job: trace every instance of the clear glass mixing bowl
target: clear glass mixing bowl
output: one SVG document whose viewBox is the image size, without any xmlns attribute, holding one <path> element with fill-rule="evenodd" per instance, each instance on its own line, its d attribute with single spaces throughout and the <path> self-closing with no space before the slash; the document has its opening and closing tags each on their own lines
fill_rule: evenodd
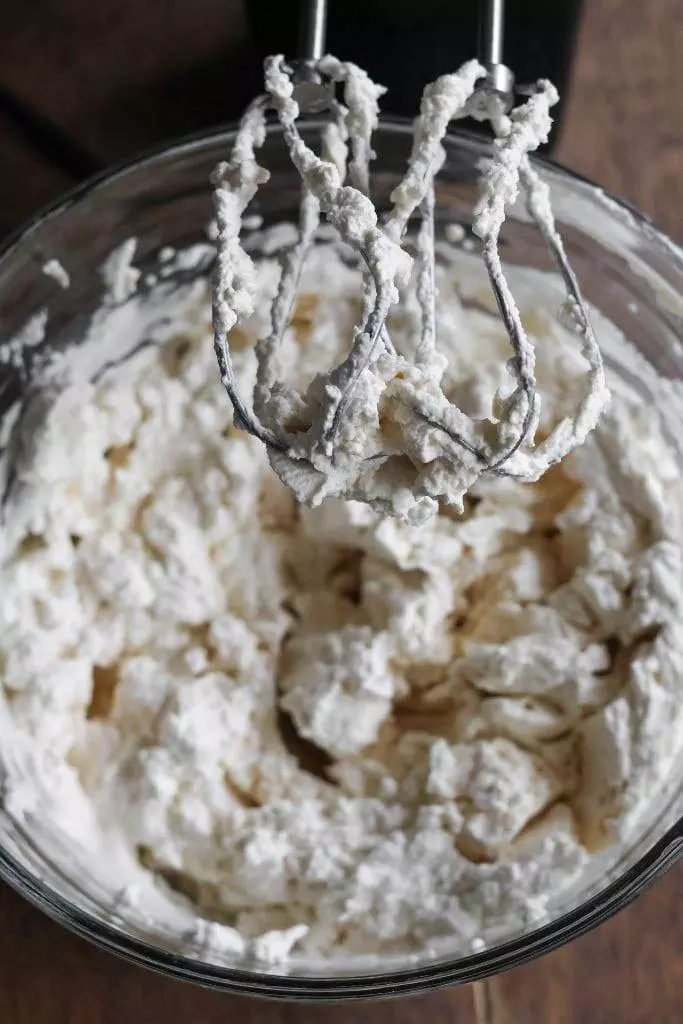
<svg viewBox="0 0 683 1024">
<path fill-rule="evenodd" d="M 180 935 L 166 933 L 133 909 L 119 904 L 86 867 L 76 870 L 63 853 L 60 837 L 38 820 L 28 825 L 14 820 L 7 807 L 0 807 L 0 876 L 39 907 L 72 930 L 129 959 L 170 974 L 228 990 L 274 997 L 317 1001 L 413 993 L 441 985 L 471 981 L 527 961 L 587 931 L 633 899 L 683 854 L 683 763 L 653 800 L 633 842 L 596 860 L 580 886 L 555 904 L 547 921 L 532 927 L 514 927 L 481 948 L 442 958 L 384 958 L 378 963 L 320 964 L 297 960 L 286 969 L 235 966 Z M 110 251 L 132 235 L 139 239 L 135 264 L 148 272 L 159 268 L 159 249 L 169 245 L 179 249 L 206 240 L 205 228 L 213 213 L 208 178 L 214 165 L 229 152 L 230 131 L 188 140 L 114 170 L 73 192 L 14 236 L 0 252 L 0 344 L 14 335 L 39 308 L 49 308 L 48 347 L 57 350 L 78 341 L 103 292 L 98 268 Z M 642 216 L 593 185 L 547 163 L 537 165 L 551 185 L 558 222 L 586 298 L 624 333 L 661 375 L 683 379 L 683 253 Z M 481 162 L 489 151 L 485 141 L 455 134 L 446 143 L 447 158 L 438 184 L 438 231 L 455 222 L 468 232 Z M 299 182 L 287 158 L 279 131 L 274 130 L 267 139 L 263 160 L 273 171 L 270 185 L 259 199 L 257 211 L 267 224 L 295 218 Z M 411 140 L 407 125 L 385 122 L 375 139 L 374 189 L 379 204 L 384 206 L 403 169 Z M 516 210 L 506 224 L 502 241 L 505 261 L 543 269 L 553 269 L 538 231 Z M 0 367 L 0 431 L 18 398 L 27 406 L 32 397 L 31 376 L 14 365 Z M 72 287 L 63 291 L 40 271 L 47 258 L 59 258 L 70 273 Z M 316 125 L 309 124 L 304 134 L 316 133 Z"/>
</svg>

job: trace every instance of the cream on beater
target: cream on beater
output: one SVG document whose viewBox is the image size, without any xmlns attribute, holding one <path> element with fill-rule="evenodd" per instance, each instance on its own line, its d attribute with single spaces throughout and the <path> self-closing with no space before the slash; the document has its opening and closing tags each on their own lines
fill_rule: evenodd
<svg viewBox="0 0 683 1024">
<path fill-rule="evenodd" d="M 547 189 L 529 163 L 528 154 L 547 138 L 556 91 L 545 81 L 526 102 L 507 116 L 496 97 L 483 95 L 477 84 L 486 72 L 475 60 L 467 63 L 455 74 L 443 76 L 425 89 L 406 175 L 392 195 L 392 206 L 382 224 L 369 197 L 372 129 L 377 125 L 379 90 L 362 70 L 327 56 L 316 64 L 319 73 L 346 84 L 345 105 L 337 104 L 323 137 L 323 156 L 317 157 L 297 132 L 298 109 L 291 77 L 280 57 L 266 60 L 266 94 L 282 125 L 285 142 L 304 185 L 299 241 L 285 258 L 266 336 L 256 344 L 260 367 L 252 405 L 238 390 L 230 367 L 229 330 L 254 310 L 254 273 L 239 238 L 241 216 L 267 175 L 254 156 L 264 137 L 266 100 L 256 100 L 245 115 L 229 162 L 216 170 L 216 191 L 218 264 L 214 292 L 215 340 L 223 381 L 235 406 L 238 422 L 266 444 L 272 467 L 302 502 L 315 506 L 329 496 L 365 501 L 378 510 L 415 523 L 433 516 L 440 502 L 462 510 L 464 495 L 484 473 L 534 480 L 585 440 L 608 402 L 599 348 L 582 306 L 575 279 L 568 284 L 568 316 L 588 363 L 585 389 L 576 406 L 534 447 L 540 405 L 534 374 L 535 354 L 503 272 L 497 245 L 506 210 L 523 189 L 532 218 L 537 222 L 555 256 L 567 264 L 552 216 Z M 446 396 L 442 385 L 446 366 L 434 323 L 434 181 L 443 160 L 442 140 L 452 119 L 469 114 L 491 121 L 497 137 L 473 223 L 512 344 L 513 357 L 490 406 L 471 417 Z M 318 374 L 303 393 L 279 380 L 279 350 L 303 263 L 321 213 L 364 264 L 362 320 L 350 336 L 350 351 L 332 371 Z M 415 336 L 397 348 L 386 320 L 409 281 L 414 263 L 417 283 L 413 294 L 422 314 Z M 421 218 L 414 262 L 405 249 L 405 233 L 411 216 L 419 210 Z M 347 144 L 351 145 L 350 184 L 345 186 Z"/>
</svg>

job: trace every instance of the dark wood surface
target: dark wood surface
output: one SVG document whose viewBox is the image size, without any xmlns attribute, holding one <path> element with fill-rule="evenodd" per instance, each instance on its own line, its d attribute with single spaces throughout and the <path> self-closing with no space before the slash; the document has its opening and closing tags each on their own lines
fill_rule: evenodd
<svg viewBox="0 0 683 1024">
<path fill-rule="evenodd" d="M 637 903 L 588 936 L 532 964 L 482 984 L 389 1003 L 316 1008 L 261 1003 L 202 990 L 132 967 L 66 933 L 5 887 L 0 886 L 0 1024 L 216 1024 L 231 1020 L 252 1024 L 443 1024 L 679 1024 L 683 1019 L 683 865 L 673 871 Z M 0 237 L 92 168 L 175 134 L 223 120 L 222 96 L 246 98 L 254 88 L 240 0 L 124 0 L 97 4 L 82 0 L 34 0 L 4 5 L 0 73 Z M 683 55 L 683 0 L 586 0 L 566 124 L 556 157 L 632 201 L 683 242 L 683 84 L 678 66 Z M 26 111 L 38 120 L 27 129 Z"/>
</svg>

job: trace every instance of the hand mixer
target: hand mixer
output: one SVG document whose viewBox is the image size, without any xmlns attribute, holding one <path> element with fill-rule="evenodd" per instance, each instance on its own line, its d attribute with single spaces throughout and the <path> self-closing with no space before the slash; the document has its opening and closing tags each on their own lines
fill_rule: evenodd
<svg viewBox="0 0 683 1024">
<path fill-rule="evenodd" d="M 523 102 L 514 108 L 514 75 L 502 61 L 503 0 L 487 0 L 481 7 L 480 59 L 467 62 L 454 74 L 444 75 L 425 88 L 405 177 L 391 195 L 392 207 L 380 221 L 370 199 L 372 134 L 379 121 L 378 101 L 383 91 L 360 68 L 324 54 L 326 0 L 309 0 L 300 59 L 290 68 L 280 56 L 265 61 L 265 94 L 253 100 L 241 120 L 229 162 L 218 166 L 214 178 L 218 234 L 213 308 L 216 352 L 222 380 L 234 407 L 236 424 L 265 443 L 273 467 L 302 500 L 314 505 L 330 494 L 366 501 L 384 511 L 417 521 L 434 512 L 440 500 L 458 506 L 467 490 L 484 473 L 534 479 L 584 441 L 609 400 L 599 348 L 551 211 L 548 188 L 531 165 L 528 154 L 547 138 L 557 93 L 547 80 L 519 90 Z M 481 193 L 473 213 L 473 227 L 512 352 L 508 367 L 514 382 L 511 392 L 500 395 L 486 422 L 473 420 L 447 399 L 439 385 L 445 362 L 438 352 L 435 322 L 435 179 L 444 157 L 441 144 L 452 121 L 469 116 L 489 123 L 495 135 L 491 158 L 482 176 Z M 534 446 L 540 404 L 534 373 L 535 353 L 506 279 L 499 251 L 499 236 L 507 211 L 521 190 L 529 215 L 543 234 L 566 288 L 563 322 L 576 333 L 587 365 L 584 392 L 573 413 L 558 423 L 546 438 Z M 304 262 L 315 240 L 321 213 L 356 254 L 363 269 L 363 313 L 346 357 L 310 395 L 300 395 L 278 380 L 278 350 L 290 320 Z M 241 393 L 233 371 L 228 332 L 253 313 L 256 299 L 254 265 L 239 240 L 243 211 L 268 176 L 255 157 L 265 137 L 267 111 L 274 111 L 292 160 L 303 182 L 298 242 L 285 253 L 268 336 L 256 342 L 257 381 L 251 406 Z M 403 428 L 402 443 L 376 435 L 367 446 L 358 441 L 359 429 L 350 429 L 367 374 L 383 375 L 382 407 Z M 421 333 L 409 358 L 394 349 L 386 319 L 411 273 L 420 310 Z M 304 142 L 297 128 L 298 115 L 326 112 L 319 156 Z M 406 455 L 416 469 L 406 504 L 406 473 L 401 471 L 401 502 L 393 500 L 390 467 Z M 413 217 L 419 220 L 412 259 L 405 247 Z M 428 469 L 436 446 L 440 472 Z"/>
</svg>

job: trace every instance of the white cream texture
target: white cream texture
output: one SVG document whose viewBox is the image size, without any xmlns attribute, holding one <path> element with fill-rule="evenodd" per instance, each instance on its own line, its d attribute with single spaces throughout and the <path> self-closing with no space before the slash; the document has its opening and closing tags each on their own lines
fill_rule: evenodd
<svg viewBox="0 0 683 1024">
<path fill-rule="evenodd" d="M 6 704 L 0 704 L 5 811 L 50 833 L 57 821 L 88 871 L 102 873 L 123 918 L 134 909 L 216 955 L 276 961 L 299 954 L 328 958 L 455 950 L 538 919 L 586 871 L 595 853 L 625 838 L 672 772 L 683 739 L 682 492 L 679 468 L 662 434 L 656 410 L 617 384 L 612 407 L 586 445 L 532 486 L 508 479 L 479 481 L 461 515 L 442 513 L 418 528 L 355 504 L 330 500 L 315 510 L 299 506 L 271 472 L 261 443 L 234 427 L 211 352 L 207 285 L 199 283 L 175 297 L 176 335 L 89 384 L 80 379 L 93 352 L 126 327 L 131 347 L 153 315 L 154 296 L 111 310 L 113 334 L 104 319 L 73 364 L 72 383 L 45 400 L 13 447 L 17 472 L 4 513 L 4 560 L 0 577 L 0 670 Z M 496 393 L 507 343 L 477 260 L 462 254 L 437 270 L 437 322 L 448 347 L 447 388 L 473 414 Z M 302 293 L 283 343 L 282 361 L 297 388 L 335 359 L 357 311 L 358 273 L 341 262 L 333 245 L 320 244 L 304 272 Z M 586 367 L 572 337 L 551 315 L 560 291 L 551 279 L 524 270 L 515 277 L 526 327 L 539 346 L 538 376 L 545 396 L 540 428 L 547 432 L 575 401 Z M 263 328 L 259 312 L 230 339 L 241 384 L 248 392 L 256 372 L 254 340 Z M 257 264 L 260 310 L 276 287 L 278 264 L 268 257 Z M 416 330 L 415 305 L 407 300 L 390 321 L 396 338 Z M 629 346 L 615 331 L 613 350 L 626 360 Z"/>
</svg>

